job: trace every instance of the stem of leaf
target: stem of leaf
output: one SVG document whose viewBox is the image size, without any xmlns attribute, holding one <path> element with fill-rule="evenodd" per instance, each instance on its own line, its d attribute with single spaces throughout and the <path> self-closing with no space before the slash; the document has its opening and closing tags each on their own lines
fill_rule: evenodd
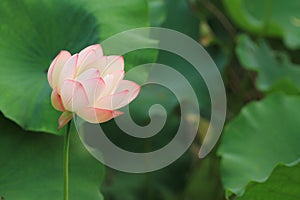
<svg viewBox="0 0 300 200">
<path fill-rule="evenodd" d="M 207 0 L 196 0 L 201 4 L 210 12 L 215 16 L 227 31 L 229 34 L 233 42 L 234 40 L 235 42 L 236 34 L 237 34 L 235 29 L 234 27 L 229 20 L 222 12 L 218 7 L 214 5 L 211 1 Z M 192 1 L 188 0 L 187 0 L 188 3 Z"/>
<path fill-rule="evenodd" d="M 64 200 L 68 200 L 69 198 L 69 155 L 70 137 L 70 133 L 71 121 L 67 123 L 67 128 L 64 141 Z"/>
</svg>

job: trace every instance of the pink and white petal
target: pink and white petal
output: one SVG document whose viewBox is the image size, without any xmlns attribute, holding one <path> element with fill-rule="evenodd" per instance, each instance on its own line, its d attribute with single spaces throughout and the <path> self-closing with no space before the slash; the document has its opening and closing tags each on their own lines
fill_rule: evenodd
<svg viewBox="0 0 300 200">
<path fill-rule="evenodd" d="M 88 97 L 90 104 L 90 105 L 94 105 L 94 103 L 99 97 L 104 90 L 106 86 L 105 83 L 101 77 L 97 77 L 99 78 L 93 78 L 84 80 L 81 82 L 83 86 L 84 87 Z"/>
<path fill-rule="evenodd" d="M 91 68 L 97 68 L 92 65 L 97 59 L 99 59 L 99 55 L 98 57 L 95 51 L 96 50 L 91 50 L 86 56 L 79 64 L 78 62 L 78 66 L 77 75 L 79 75 L 85 71 Z"/>
<path fill-rule="evenodd" d="M 115 92 L 118 93 L 125 90 L 129 90 L 128 96 L 129 102 L 130 102 L 136 98 L 140 91 L 141 86 L 136 83 L 132 81 L 126 80 L 121 80 L 119 83 L 117 88 Z"/>
<path fill-rule="evenodd" d="M 57 91 L 57 88 L 55 87 L 52 92 L 51 97 L 52 106 L 57 110 L 61 111 L 65 111 L 65 109 L 63 105 L 61 97 Z"/>
<path fill-rule="evenodd" d="M 104 71 L 101 72 L 101 74 L 103 77 L 109 74 L 111 74 L 115 72 L 116 71 L 124 70 L 124 60 L 123 56 L 106 56 L 106 65 Z"/>
<path fill-rule="evenodd" d="M 113 94 L 116 90 L 118 86 L 120 81 L 124 78 L 124 70 L 118 70 L 111 74 L 106 75 L 103 79 L 106 85 L 106 87 L 101 96 L 99 97 L 107 96 Z"/>
<path fill-rule="evenodd" d="M 49 83 L 52 88 L 56 87 L 58 83 L 59 79 L 60 72 L 61 72 L 64 66 L 64 65 L 71 56 L 71 54 L 67 51 L 61 51 L 55 58 L 52 62 L 49 68 L 47 76 L 48 80 Z"/>
<path fill-rule="evenodd" d="M 85 54 L 86 55 L 90 50 L 94 50 L 97 54 L 99 56 L 103 56 L 103 52 L 102 48 L 100 44 L 93 44 L 95 45 L 91 45 L 87 47 L 82 50 L 81 50 L 79 54 L 80 54 L 83 58 Z"/>
<path fill-rule="evenodd" d="M 81 51 L 80 51 L 78 59 L 78 64 L 80 64 L 85 61 L 89 54 L 91 53 L 95 53 L 93 49 L 93 46 L 89 46 L 87 47 Z"/>
<path fill-rule="evenodd" d="M 107 61 L 106 56 L 98 56 L 100 57 L 96 57 L 98 58 L 92 62 L 88 63 L 90 64 L 85 64 L 84 69 L 86 70 L 91 68 L 95 68 L 97 69 L 102 73 L 105 69 Z"/>
<path fill-rule="evenodd" d="M 61 85 L 63 84 L 64 80 L 69 79 L 74 79 L 76 73 L 77 67 L 78 58 L 78 54 L 74 54 L 65 64 L 60 74 L 59 80 L 59 84 L 57 85 L 59 93 L 60 91 Z"/>
<path fill-rule="evenodd" d="M 89 69 L 85 71 L 76 77 L 75 80 L 81 82 L 88 79 L 92 79 L 100 77 L 100 73 L 98 69 L 94 68 L 90 68 L 92 69 Z"/>
<path fill-rule="evenodd" d="M 79 59 L 78 63 L 81 64 L 86 58 L 88 54 L 92 51 L 94 52 L 97 57 L 99 57 L 103 56 L 103 52 L 102 48 L 100 44 L 94 44 L 96 45 L 92 45 L 87 47 L 81 51 L 80 51 L 79 55 Z"/>
<path fill-rule="evenodd" d="M 76 112 L 77 115 L 83 119 L 91 123 L 102 123 L 110 120 L 111 119 L 121 115 L 123 113 L 119 111 L 114 111 L 110 110 L 100 109 L 92 107 L 86 107 L 88 108 L 84 108 Z"/>
<path fill-rule="evenodd" d="M 65 111 L 65 113 L 64 111 L 60 117 L 59 116 L 58 123 L 59 125 L 58 130 L 59 130 L 69 122 L 73 117 L 73 113 L 71 112 Z"/>
<path fill-rule="evenodd" d="M 81 109 L 84 107 L 88 106 L 89 104 L 88 96 L 83 86 L 80 82 L 73 80 L 68 79 L 64 81 L 62 86 L 61 89 L 61 96 L 63 104 L 65 109 L 72 112 L 76 112 L 76 111 Z"/>
<path fill-rule="evenodd" d="M 124 90 L 124 91 L 111 95 L 103 97 L 96 102 L 95 105 L 98 108 L 111 110 L 115 110 L 120 108 L 128 104 L 129 102 L 128 93 L 129 95 L 129 90 Z"/>
</svg>

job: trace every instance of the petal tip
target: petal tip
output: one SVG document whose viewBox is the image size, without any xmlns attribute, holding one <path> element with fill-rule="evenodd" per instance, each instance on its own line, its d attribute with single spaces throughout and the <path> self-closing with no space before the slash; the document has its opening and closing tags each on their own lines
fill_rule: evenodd
<svg viewBox="0 0 300 200">
<path fill-rule="evenodd" d="M 112 116 L 113 114 L 113 118 L 117 117 L 125 113 L 118 110 L 114 110 L 116 111 L 113 111 Z"/>
<path fill-rule="evenodd" d="M 71 112 L 66 111 L 62 113 L 58 120 L 58 126 L 59 124 L 58 129 L 58 130 L 62 129 L 73 117 L 73 113 Z"/>
</svg>

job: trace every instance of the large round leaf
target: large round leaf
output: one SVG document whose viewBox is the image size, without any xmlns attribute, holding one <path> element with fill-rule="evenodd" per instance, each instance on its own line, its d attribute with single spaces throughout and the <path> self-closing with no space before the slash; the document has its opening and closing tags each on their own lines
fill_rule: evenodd
<svg viewBox="0 0 300 200">
<path fill-rule="evenodd" d="M 278 166 L 274 171 L 267 181 L 263 183 L 255 183 L 249 184 L 245 193 L 242 197 L 234 199 L 237 200 L 254 200 L 252 199 L 259 200 L 274 199 L 281 200 L 279 199 L 290 200 L 300 200 L 300 164 L 297 165 L 292 167 L 282 166 Z"/>
<path fill-rule="evenodd" d="M 38 200 L 43 199 L 63 199 L 63 138 L 44 134 L 36 134 L 28 132 L 24 132 L 20 127 L 6 119 L 5 120 L 1 114 L 0 119 L 0 128 L 1 126 L 0 143 L 1 148 L 0 155 L 0 195 L 6 199 Z M 70 157 L 70 199 L 75 200 L 89 199 L 90 200 L 98 200 L 102 199 L 99 187 L 104 174 L 102 165 L 89 154 L 80 141 L 74 130 L 71 134 Z"/>
<path fill-rule="evenodd" d="M 0 89 L 1 93 L 0 108 L 4 115 L 16 122 L 24 128 L 28 130 L 49 132 L 58 134 L 57 127 L 57 122 L 60 112 L 55 111 L 52 107 L 50 101 L 50 95 L 51 91 L 47 81 L 46 73 L 51 61 L 61 49 L 66 49 L 74 53 L 79 51 L 88 45 L 99 42 L 116 33 L 132 28 L 148 25 L 147 3 L 139 0 L 110 1 L 106 0 L 67 0 L 63 1 L 57 0 L 18 0 L 14 1 L 6 0 L 0 0 Z M 133 65 L 139 58 L 136 54 L 134 58 L 125 59 L 127 65 Z M 147 56 L 146 61 L 153 61 L 155 54 L 146 54 L 148 55 L 138 54 L 141 56 Z"/>
<path fill-rule="evenodd" d="M 278 1 L 267 0 L 263 1 L 259 0 L 237 0 L 233 1 L 229 0 L 223 0 L 224 4 L 232 18 L 240 27 L 246 30 L 260 35 L 265 34 L 269 36 L 279 36 L 283 37 L 285 42 L 288 47 L 293 48 L 300 48 L 300 11 L 299 13 L 300 7 L 299 1 L 294 0 Z"/>
<path fill-rule="evenodd" d="M 253 41 L 246 35 L 241 35 L 238 39 L 238 44 L 236 48 L 236 52 L 238 57 L 240 61 L 246 69 L 254 70 L 257 71 L 258 75 L 256 83 L 258 89 L 262 91 L 281 90 L 290 93 L 299 93 L 300 89 L 300 65 L 293 64 L 290 59 L 285 53 L 281 53 L 273 51 L 266 42 L 262 40 L 257 44 Z"/>
<path fill-rule="evenodd" d="M 299 122 L 300 116 L 300 96 L 289 96 L 282 94 L 277 94 L 268 97 L 260 102 L 255 102 L 248 105 L 242 110 L 239 116 L 228 124 L 224 133 L 218 153 L 222 158 L 221 166 L 223 183 L 226 190 L 234 193 L 241 194 L 248 182 L 253 181 L 263 182 L 269 176 L 276 165 L 280 163 L 289 164 L 299 159 L 300 155 L 299 140 L 300 142 L 300 126 Z"/>
</svg>

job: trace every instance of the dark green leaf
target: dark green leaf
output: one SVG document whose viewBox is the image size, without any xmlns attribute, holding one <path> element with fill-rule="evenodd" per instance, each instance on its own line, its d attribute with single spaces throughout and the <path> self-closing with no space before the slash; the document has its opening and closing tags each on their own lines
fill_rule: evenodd
<svg viewBox="0 0 300 200">
<path fill-rule="evenodd" d="M 285 200 L 300 200 L 300 166 L 299 164 L 292 167 L 282 166 L 278 166 L 273 172 L 267 181 L 263 183 L 253 183 L 249 184 L 245 193 L 242 197 L 235 199 L 238 200 L 264 200 L 268 199 Z"/>
<path fill-rule="evenodd" d="M 230 122 L 227 126 L 224 133 L 218 153 L 222 158 L 221 166 L 223 183 L 226 190 L 237 194 L 241 194 L 247 184 L 252 181 L 262 182 L 268 178 L 275 166 L 280 163 L 285 164 L 289 164 L 299 159 L 300 155 L 299 140 L 300 142 L 300 125 L 298 121 L 300 114 L 299 110 L 300 106 L 300 96 L 290 96 L 282 94 L 277 94 L 268 97 L 260 102 L 254 102 L 249 104 L 241 111 L 240 115 Z"/>
<path fill-rule="evenodd" d="M 28 132 L 24 132 L 21 128 L 1 116 L 0 121 L 1 130 L 0 139 L 1 152 L 0 153 L 0 195 L 8 200 L 13 199 L 31 200 L 50 199 L 63 199 L 63 138 L 46 134 L 37 134 Z M 77 133 L 73 130 L 71 134 L 70 157 L 70 199 L 75 200 L 89 199 L 90 200 L 99 200 L 103 198 L 100 192 L 100 184 L 104 173 L 102 164 L 100 163 L 89 154 L 79 139 Z"/>
<path fill-rule="evenodd" d="M 151 26 L 156 27 L 161 25 L 164 21 L 166 17 L 166 10 L 165 1 L 163 0 L 148 0 L 149 7 L 149 11 Z"/>
<path fill-rule="evenodd" d="M 294 0 L 278 1 L 267 0 L 263 1 L 259 0 L 237 0 L 233 1 L 229 0 L 223 0 L 224 5 L 227 9 L 232 18 L 236 23 L 239 26 L 245 30 L 261 35 L 274 36 L 283 37 L 285 42 L 288 47 L 293 48 L 299 48 L 300 46 L 300 6 L 299 2 Z"/>
<path fill-rule="evenodd" d="M 236 48 L 236 52 L 240 61 L 246 69 L 254 70 L 258 72 L 258 75 L 256 83 L 257 87 L 262 91 L 276 91 L 281 90 L 290 93 L 298 93 L 300 90 L 300 66 L 292 63 L 287 55 L 283 53 L 273 51 L 263 39 L 257 44 L 251 40 L 247 35 L 241 35 L 238 39 L 238 45 Z"/>
</svg>

